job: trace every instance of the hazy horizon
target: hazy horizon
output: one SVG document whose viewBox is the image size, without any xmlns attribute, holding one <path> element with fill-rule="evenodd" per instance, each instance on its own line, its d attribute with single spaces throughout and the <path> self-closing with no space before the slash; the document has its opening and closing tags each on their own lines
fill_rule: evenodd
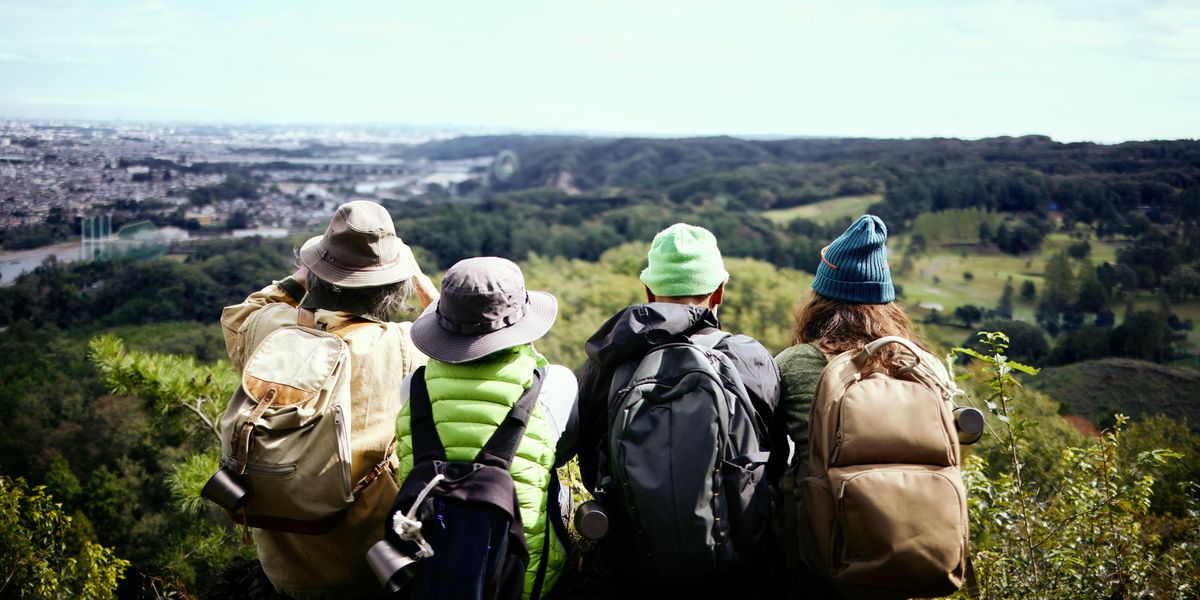
<svg viewBox="0 0 1200 600">
<path fill-rule="evenodd" d="M 770 2 L 725 3 L 529 2 L 513 5 L 403 6 L 377 1 L 336 9 L 312 2 L 190 3 L 167 0 L 33 3 L 0 1 L 0 118 L 242 125 L 378 126 L 452 130 L 472 134 L 510 133 L 674 137 L 717 135 L 756 137 L 977 138 L 1037 134 L 1063 141 L 1115 141 L 1200 138 L 1200 5 L 1179 0 L 1058 2 L 925 0 L 901 5 L 875 1 L 855 4 Z"/>
</svg>

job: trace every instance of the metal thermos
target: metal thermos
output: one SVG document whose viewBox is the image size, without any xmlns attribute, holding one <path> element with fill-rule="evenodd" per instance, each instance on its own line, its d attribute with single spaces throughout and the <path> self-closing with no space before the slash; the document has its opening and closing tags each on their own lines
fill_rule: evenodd
<svg viewBox="0 0 1200 600">
<path fill-rule="evenodd" d="M 978 441 L 982 436 L 985 424 L 984 420 L 984 416 L 982 412 L 972 407 L 961 406 L 955 408 L 953 412 L 954 421 L 959 441 L 961 445 L 969 445 Z"/>
<path fill-rule="evenodd" d="M 201 491 L 201 496 L 215 503 L 226 510 L 233 512 L 241 508 L 249 498 L 251 494 L 248 482 L 243 476 L 223 465 L 206 483 Z"/>
<path fill-rule="evenodd" d="M 409 584 L 415 576 L 417 560 L 405 554 L 385 539 L 375 543 L 367 552 L 367 561 L 372 571 L 388 593 L 395 593 Z"/>
<path fill-rule="evenodd" d="M 581 504 L 576 511 L 574 517 L 575 530 L 588 539 L 598 540 L 605 536 L 609 527 L 609 519 L 603 504 L 593 499 Z"/>
</svg>

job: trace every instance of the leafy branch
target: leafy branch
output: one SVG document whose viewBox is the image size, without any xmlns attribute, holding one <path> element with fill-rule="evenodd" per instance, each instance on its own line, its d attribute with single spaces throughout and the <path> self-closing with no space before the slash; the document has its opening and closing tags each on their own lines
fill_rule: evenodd
<svg viewBox="0 0 1200 600">
<path fill-rule="evenodd" d="M 90 355 L 112 393 L 140 397 L 149 402 L 163 414 L 182 409 L 193 413 L 213 436 L 220 440 L 218 422 L 227 402 L 238 383 L 237 377 L 226 361 L 220 361 L 211 367 L 197 364 L 194 358 L 189 356 L 157 355 L 127 350 L 122 340 L 112 335 L 102 335 L 89 341 Z"/>
</svg>

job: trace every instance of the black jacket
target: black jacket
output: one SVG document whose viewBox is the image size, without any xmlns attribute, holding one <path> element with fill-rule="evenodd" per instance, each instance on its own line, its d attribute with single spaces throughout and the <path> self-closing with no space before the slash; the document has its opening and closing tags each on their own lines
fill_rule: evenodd
<svg viewBox="0 0 1200 600">
<path fill-rule="evenodd" d="M 588 358 L 580 375 L 578 450 L 580 467 L 585 486 L 594 492 L 601 446 L 607 435 L 607 406 L 613 373 L 621 365 L 640 358 L 656 346 L 677 341 L 684 336 L 720 328 L 716 315 L 706 307 L 665 303 L 631 305 L 611 318 L 587 341 L 585 348 Z M 774 483 L 786 467 L 788 448 L 782 411 L 778 409 L 780 394 L 780 375 L 772 356 L 759 342 L 745 335 L 732 335 L 721 342 L 714 348 L 729 357 L 738 370 L 755 407 L 769 428 L 769 432 L 759 432 L 762 450 L 772 452 L 767 467 L 767 479 Z"/>
</svg>

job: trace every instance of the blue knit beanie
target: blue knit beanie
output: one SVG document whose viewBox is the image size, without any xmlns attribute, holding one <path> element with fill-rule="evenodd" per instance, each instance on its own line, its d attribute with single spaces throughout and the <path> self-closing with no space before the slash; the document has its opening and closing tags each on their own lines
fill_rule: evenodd
<svg viewBox="0 0 1200 600">
<path fill-rule="evenodd" d="M 823 296 L 842 301 L 863 304 L 885 304 L 895 300 L 895 293 L 887 261 L 886 239 L 888 230 L 882 220 L 874 215 L 863 215 L 840 236 L 822 250 L 821 257 L 812 286 L 813 290 Z"/>
</svg>

